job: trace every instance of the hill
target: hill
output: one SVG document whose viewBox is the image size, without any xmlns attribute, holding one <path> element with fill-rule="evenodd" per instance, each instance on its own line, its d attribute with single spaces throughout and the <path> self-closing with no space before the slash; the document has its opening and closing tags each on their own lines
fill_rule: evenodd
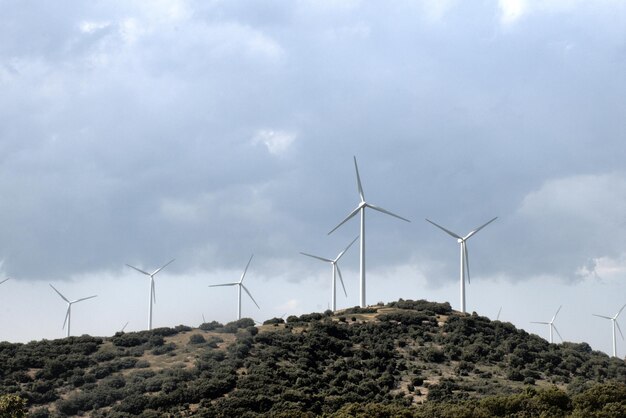
<svg viewBox="0 0 626 418">
<path fill-rule="evenodd" d="M 447 303 L 401 300 L 389 304 L 288 317 L 286 322 L 276 317 L 257 327 L 250 318 L 223 325 L 215 322 L 203 324 L 198 330 L 183 326 L 120 334 L 107 338 L 84 336 L 22 344 L 0 343 L 0 395 L 16 395 L 26 401 L 30 417 L 89 415 L 93 417 L 158 417 L 169 414 L 180 416 L 365 416 L 449 417 L 480 416 L 626 416 L 626 362 L 592 350 L 588 344 L 553 344 L 504 322 L 453 311 Z"/>
</svg>

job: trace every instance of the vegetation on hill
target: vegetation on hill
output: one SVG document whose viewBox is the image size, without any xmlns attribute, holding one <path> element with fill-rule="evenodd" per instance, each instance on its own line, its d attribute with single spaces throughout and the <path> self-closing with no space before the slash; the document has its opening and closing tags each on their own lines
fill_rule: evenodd
<svg viewBox="0 0 626 418">
<path fill-rule="evenodd" d="M 587 344 L 551 344 L 508 323 L 452 311 L 448 303 L 400 300 L 386 305 L 288 317 L 286 322 L 277 317 L 256 328 L 249 318 L 223 325 L 212 321 L 195 330 L 184 326 L 118 334 L 110 338 L 78 337 L 21 344 L 0 343 L 0 406 L 25 402 L 31 417 L 82 415 L 120 417 L 158 417 L 166 413 L 208 416 L 280 416 L 389 417 L 586 416 L 626 416 L 626 362 L 592 350 Z"/>
</svg>

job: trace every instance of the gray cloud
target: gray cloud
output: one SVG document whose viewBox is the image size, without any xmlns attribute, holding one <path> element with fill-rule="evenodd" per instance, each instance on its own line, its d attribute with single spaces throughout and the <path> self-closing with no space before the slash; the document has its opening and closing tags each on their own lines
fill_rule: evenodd
<svg viewBox="0 0 626 418">
<path fill-rule="evenodd" d="M 498 214 L 501 219 L 470 244 L 477 274 L 505 275 L 514 280 L 545 274 L 569 277 L 589 260 L 604 257 L 619 259 L 624 243 L 611 232 L 620 225 L 623 141 L 625 132 L 626 44 L 623 30 L 624 6 L 614 3 L 545 9 L 529 1 L 525 14 L 503 26 L 495 1 L 478 7 L 455 1 L 439 10 L 427 2 L 395 2 L 384 7 L 369 3 L 299 2 L 290 3 L 182 2 L 95 4 L 68 2 L 50 7 L 9 2 L 0 20 L 0 193 L 2 197 L 0 243 L 6 272 L 24 278 L 67 277 L 92 271 L 121 269 L 126 261 L 157 265 L 177 256 L 173 271 L 238 267 L 247 253 L 256 252 L 259 268 L 289 264 L 300 274 L 305 271 L 297 252 L 340 248 L 356 234 L 356 222 L 327 238 L 326 233 L 358 203 L 351 157 L 357 154 L 368 200 L 414 220 L 409 226 L 373 213 L 368 219 L 371 265 L 381 267 L 419 261 L 435 277 L 455 277 L 454 245 L 422 221 L 426 216 L 464 232 Z"/>
</svg>

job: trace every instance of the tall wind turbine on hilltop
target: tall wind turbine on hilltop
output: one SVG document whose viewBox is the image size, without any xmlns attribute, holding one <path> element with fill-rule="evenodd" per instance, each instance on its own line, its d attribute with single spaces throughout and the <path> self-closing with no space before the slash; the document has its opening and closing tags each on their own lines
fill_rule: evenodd
<svg viewBox="0 0 626 418">
<path fill-rule="evenodd" d="M 593 315 L 602 318 L 611 320 L 612 324 L 612 341 L 613 357 L 617 357 L 616 350 L 616 328 L 618 329 L 623 340 L 624 336 L 617 320 L 618 316 L 619 316 L 626 306 L 626 303 L 613 317 L 603 316 L 605 315 L 591 314 Z"/>
<path fill-rule="evenodd" d="M 241 319 L 241 293 L 242 289 L 245 291 L 257 307 L 259 310 L 260 308 L 257 303 L 254 299 L 252 295 L 243 283 L 244 278 L 253 257 L 252 254 L 238 282 L 226 283 L 223 284 L 209 285 L 209 287 L 235 286 L 238 286 L 238 299 L 237 320 Z"/>
<path fill-rule="evenodd" d="M 91 296 L 70 301 L 60 292 L 51 284 L 49 284 L 52 289 L 67 303 L 67 309 L 65 318 L 62 329 L 67 325 L 67 331 L 66 336 L 68 337 L 70 336 L 71 314 L 71 308 L 73 304 L 82 301 L 96 297 L 98 295 L 93 295 Z"/>
<path fill-rule="evenodd" d="M 557 316 L 562 307 L 562 304 L 557 310 L 550 322 L 545 322 L 531 321 L 531 323 L 548 325 L 549 327 L 549 342 L 553 344 L 553 328 L 556 333 L 557 333 L 561 340 L 562 341 L 564 340 L 563 339 L 558 330 L 554 324 L 555 319 Z"/>
<path fill-rule="evenodd" d="M 340 269 L 338 263 L 339 260 L 345 253 L 354 243 L 359 237 L 357 236 L 344 250 L 339 253 L 335 259 L 330 259 L 321 257 L 314 255 L 301 252 L 303 255 L 317 259 L 326 262 L 331 263 L 332 267 L 332 289 L 331 294 L 332 308 L 333 312 L 336 311 L 336 277 L 338 272 L 339 278 L 345 295 L 347 298 L 347 294 Z"/>
<path fill-rule="evenodd" d="M 409 220 L 393 213 L 380 207 L 367 203 L 365 199 L 357 164 L 356 157 L 354 157 L 354 162 L 356 174 L 358 192 L 360 196 L 360 202 L 356 208 L 342 221 L 328 233 L 329 235 L 358 213 L 360 213 L 360 307 L 366 307 L 366 287 L 365 254 L 365 209 L 368 208 L 387 214 L 407 222 L 411 222 Z"/>
<path fill-rule="evenodd" d="M 155 288 L 154 276 L 175 260 L 174 258 L 167 263 L 161 267 L 155 270 L 154 272 L 150 273 L 128 264 L 125 264 L 129 267 L 145 275 L 150 277 L 150 286 L 149 307 L 149 330 L 152 330 L 152 323 L 153 303 L 156 303 Z"/>
<path fill-rule="evenodd" d="M 495 216 L 494 218 L 477 228 L 473 230 L 463 237 L 427 219 L 425 220 L 455 238 L 460 245 L 460 309 L 464 314 L 466 311 L 465 282 L 465 276 L 470 284 L 469 259 L 467 247 L 467 240 L 470 238 L 482 229 L 497 219 Z"/>
</svg>

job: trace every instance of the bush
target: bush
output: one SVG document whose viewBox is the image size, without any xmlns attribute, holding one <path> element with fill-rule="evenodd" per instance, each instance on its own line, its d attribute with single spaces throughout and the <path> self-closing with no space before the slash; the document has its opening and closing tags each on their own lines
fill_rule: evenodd
<svg viewBox="0 0 626 418">
<path fill-rule="evenodd" d="M 208 323 L 204 323 L 199 326 L 200 329 L 206 331 L 212 331 L 222 327 L 224 326 L 220 323 L 216 321 L 212 321 Z"/>
<path fill-rule="evenodd" d="M 192 334 L 189 338 L 189 344 L 195 345 L 196 344 L 202 344 L 206 342 L 206 340 L 202 335 L 198 334 Z"/>
</svg>

